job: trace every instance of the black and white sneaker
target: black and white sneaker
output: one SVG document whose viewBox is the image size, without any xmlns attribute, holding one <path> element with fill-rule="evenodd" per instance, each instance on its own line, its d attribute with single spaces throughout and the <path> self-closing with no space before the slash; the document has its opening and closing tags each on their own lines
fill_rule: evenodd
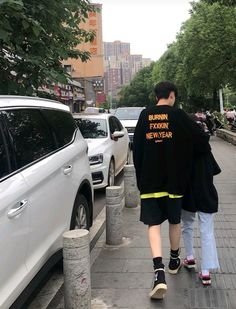
<svg viewBox="0 0 236 309">
<path fill-rule="evenodd" d="M 159 268 L 154 270 L 154 284 L 152 290 L 149 294 L 150 298 L 153 299 L 163 299 L 167 290 L 167 287 L 165 279 L 165 273 L 164 266 L 163 268 Z"/>
<path fill-rule="evenodd" d="M 178 253 L 178 254 L 175 255 L 171 253 L 170 258 L 168 269 L 168 272 L 171 274 L 177 274 L 179 270 L 181 267 L 181 260 L 179 255 L 180 251 L 180 249 Z"/>
</svg>

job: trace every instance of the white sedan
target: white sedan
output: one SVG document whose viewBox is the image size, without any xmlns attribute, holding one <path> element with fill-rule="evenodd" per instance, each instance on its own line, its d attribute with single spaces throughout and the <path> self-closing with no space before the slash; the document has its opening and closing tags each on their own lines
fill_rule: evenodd
<svg viewBox="0 0 236 309">
<path fill-rule="evenodd" d="M 74 118 L 78 125 L 83 136 L 87 140 L 88 146 L 88 153 L 91 170 L 94 189 L 104 188 L 105 187 L 114 185 L 115 176 L 120 173 L 128 161 L 130 152 L 128 132 L 113 114 L 74 114 Z"/>
</svg>

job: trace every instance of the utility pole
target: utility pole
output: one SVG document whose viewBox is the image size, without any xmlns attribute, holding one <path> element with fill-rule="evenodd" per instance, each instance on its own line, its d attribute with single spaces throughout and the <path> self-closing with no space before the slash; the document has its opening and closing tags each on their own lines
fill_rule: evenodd
<svg viewBox="0 0 236 309">
<path fill-rule="evenodd" d="M 112 85 L 113 79 L 113 74 L 111 72 L 110 57 L 108 57 L 108 87 L 109 103 L 108 101 L 109 105 L 109 110 L 112 109 L 113 102 L 112 101 L 113 89 Z"/>
<path fill-rule="evenodd" d="M 221 88 L 219 91 L 220 106 L 220 113 L 223 114 L 224 112 L 223 96 L 223 92 Z"/>
</svg>

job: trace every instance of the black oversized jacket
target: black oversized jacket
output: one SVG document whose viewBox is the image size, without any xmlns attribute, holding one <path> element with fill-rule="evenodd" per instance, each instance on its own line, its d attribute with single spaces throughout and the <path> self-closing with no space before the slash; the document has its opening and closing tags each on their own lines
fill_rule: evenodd
<svg viewBox="0 0 236 309">
<path fill-rule="evenodd" d="M 200 211 L 206 213 L 214 213 L 218 211 L 218 194 L 213 181 L 213 177 L 221 172 L 221 170 L 212 153 L 208 152 L 195 157 L 194 156 L 191 174 L 191 179 L 183 198 L 182 209 L 192 212 Z"/>
<path fill-rule="evenodd" d="M 210 151 L 209 138 L 202 130 L 183 110 L 165 105 L 160 106 L 152 106 L 144 109 L 140 115 L 134 134 L 133 149 L 133 159 L 136 172 L 137 184 L 141 194 L 159 192 L 166 192 L 177 195 L 184 195 L 190 181 L 190 177 L 191 173 L 193 156 Z"/>
</svg>

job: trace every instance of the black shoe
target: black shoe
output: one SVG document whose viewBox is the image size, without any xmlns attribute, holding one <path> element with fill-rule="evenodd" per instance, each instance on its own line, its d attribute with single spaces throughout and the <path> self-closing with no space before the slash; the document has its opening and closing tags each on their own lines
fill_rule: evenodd
<svg viewBox="0 0 236 309">
<path fill-rule="evenodd" d="M 179 254 L 175 255 L 171 253 L 170 258 L 168 269 L 168 272 L 171 274 L 177 274 L 179 270 L 181 267 L 181 260 Z"/>
<path fill-rule="evenodd" d="M 155 269 L 154 274 L 154 283 L 152 291 L 149 294 L 150 298 L 155 299 L 163 299 L 165 294 L 167 290 L 167 287 L 165 279 L 165 272 L 164 267 L 160 267 L 162 268 Z"/>
</svg>

